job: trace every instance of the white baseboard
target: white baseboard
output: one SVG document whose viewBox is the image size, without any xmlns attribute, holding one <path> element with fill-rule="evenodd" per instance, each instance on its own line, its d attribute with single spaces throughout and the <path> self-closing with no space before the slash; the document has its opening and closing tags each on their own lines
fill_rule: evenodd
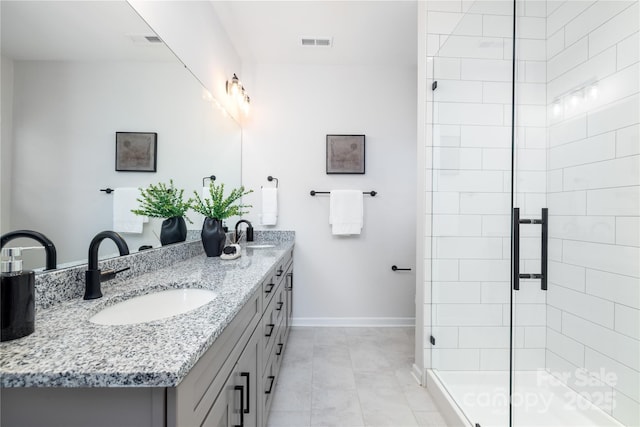
<svg viewBox="0 0 640 427">
<path fill-rule="evenodd" d="M 411 327 L 415 326 L 415 318 L 402 318 L 390 317 L 378 318 L 340 317 L 304 318 L 294 318 L 292 320 L 292 326 L 297 327 L 382 327 Z"/>
<path fill-rule="evenodd" d="M 412 364 L 412 368 L 411 373 L 414 378 L 418 384 L 424 387 L 426 387 L 425 383 L 425 379 L 423 371 L 416 363 Z"/>
</svg>

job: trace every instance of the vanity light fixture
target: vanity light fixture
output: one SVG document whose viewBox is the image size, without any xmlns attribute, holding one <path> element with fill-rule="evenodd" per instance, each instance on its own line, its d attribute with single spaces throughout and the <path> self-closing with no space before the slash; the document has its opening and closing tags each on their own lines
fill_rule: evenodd
<svg viewBox="0 0 640 427">
<path fill-rule="evenodd" d="M 232 79 L 226 82 L 226 91 L 228 95 L 235 99 L 239 106 L 245 114 L 248 114 L 250 105 L 250 98 L 247 92 L 244 87 L 235 73 L 234 72 Z"/>
<path fill-rule="evenodd" d="M 599 81 L 592 81 L 578 86 L 556 97 L 551 106 L 551 117 L 558 119 L 562 118 L 566 115 L 572 115 L 589 108 L 593 107 L 597 101 L 599 96 Z"/>
</svg>

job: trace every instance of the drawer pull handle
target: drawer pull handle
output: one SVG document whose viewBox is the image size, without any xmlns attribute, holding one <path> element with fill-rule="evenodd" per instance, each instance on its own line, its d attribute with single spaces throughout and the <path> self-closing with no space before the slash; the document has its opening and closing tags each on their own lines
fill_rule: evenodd
<svg viewBox="0 0 640 427">
<path fill-rule="evenodd" d="M 240 391 L 240 398 L 241 396 L 240 403 L 240 424 L 238 425 L 233 426 L 235 427 L 244 427 L 244 391 L 242 386 L 235 386 L 234 390 L 239 391 Z"/>
<path fill-rule="evenodd" d="M 265 288 L 265 293 L 269 294 L 270 293 L 272 292 L 273 288 L 276 285 L 272 283 L 270 283 L 269 285 L 268 283 L 266 290 Z"/>
<path fill-rule="evenodd" d="M 250 373 L 248 372 L 241 372 L 239 376 L 247 378 L 246 379 L 246 391 L 247 389 L 246 396 L 247 394 L 246 403 L 246 407 L 243 412 L 247 414 L 250 413 Z"/>
<path fill-rule="evenodd" d="M 283 273 L 284 272 L 281 268 L 277 270 L 276 275 L 278 277 L 280 277 Z"/>
<path fill-rule="evenodd" d="M 293 285 L 293 272 L 289 272 L 291 273 L 287 273 L 287 278 L 289 278 L 290 279 L 288 283 L 285 288 L 288 291 L 292 291 Z"/>
<path fill-rule="evenodd" d="M 268 388 L 265 392 L 265 394 L 271 394 L 275 380 L 275 376 L 267 376 L 268 380 L 270 380 L 270 383 Z"/>
<path fill-rule="evenodd" d="M 284 303 L 280 301 L 280 302 L 277 303 L 277 307 L 276 309 L 277 311 L 281 311 L 284 304 Z"/>
<path fill-rule="evenodd" d="M 269 332 L 267 333 L 265 333 L 265 337 L 269 337 L 272 336 L 273 330 L 274 332 L 275 324 L 266 324 L 267 328 L 269 328 Z"/>
<path fill-rule="evenodd" d="M 282 353 L 283 348 L 284 344 L 280 343 L 278 345 L 278 351 L 276 353 L 277 356 L 280 356 Z"/>
</svg>

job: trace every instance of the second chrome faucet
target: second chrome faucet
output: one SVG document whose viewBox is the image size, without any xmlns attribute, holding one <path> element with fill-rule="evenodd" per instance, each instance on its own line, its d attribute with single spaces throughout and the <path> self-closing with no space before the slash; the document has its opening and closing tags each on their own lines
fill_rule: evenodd
<svg viewBox="0 0 640 427">
<path fill-rule="evenodd" d="M 118 233 L 111 231 L 104 231 L 97 234 L 92 240 L 89 247 L 88 256 L 88 269 L 85 274 L 85 289 L 84 300 L 93 299 L 102 297 L 101 286 L 101 282 L 110 280 L 115 278 L 116 274 L 129 269 L 129 267 L 119 270 L 109 270 L 101 271 L 98 267 L 98 250 L 101 242 L 106 238 L 110 239 L 115 243 L 118 248 L 120 256 L 129 255 L 129 250 L 125 241 Z"/>
</svg>

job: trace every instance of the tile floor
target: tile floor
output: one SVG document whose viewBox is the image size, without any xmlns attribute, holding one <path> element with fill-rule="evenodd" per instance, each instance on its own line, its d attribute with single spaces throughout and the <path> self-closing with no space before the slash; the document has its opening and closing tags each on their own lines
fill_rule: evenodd
<svg viewBox="0 0 640 427">
<path fill-rule="evenodd" d="M 414 344 L 414 328 L 339 328 L 292 328 L 274 396 L 267 426 L 272 427 L 369 427 L 388 426 L 393 427 L 426 426 L 447 426 L 428 391 L 417 384 L 410 372 L 413 361 Z"/>
</svg>

